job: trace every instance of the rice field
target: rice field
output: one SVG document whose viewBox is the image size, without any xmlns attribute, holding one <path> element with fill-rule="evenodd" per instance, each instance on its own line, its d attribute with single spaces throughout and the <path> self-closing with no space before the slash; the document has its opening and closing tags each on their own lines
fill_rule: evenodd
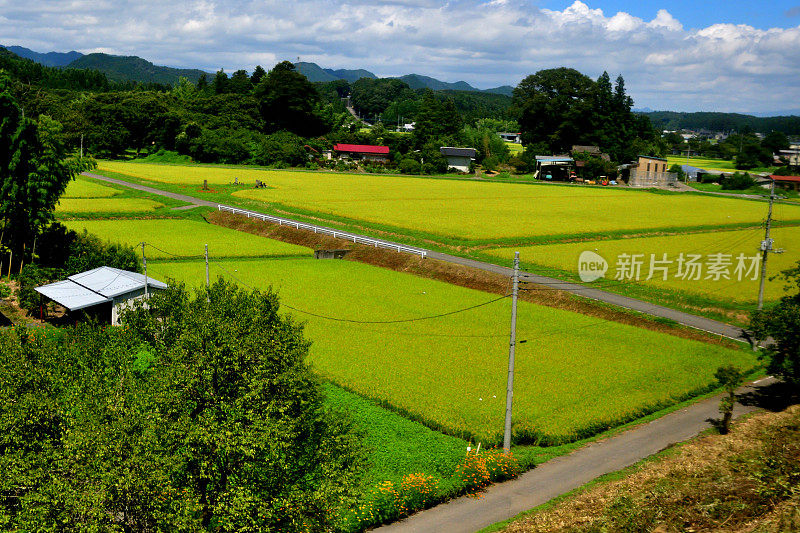
<svg viewBox="0 0 800 533">
<path fill-rule="evenodd" d="M 93 215 L 105 213 L 113 214 L 118 213 L 147 213 L 166 206 L 164 204 L 153 200 L 142 198 L 115 198 L 62 198 L 56 207 L 56 213 L 84 214 Z"/>
<path fill-rule="evenodd" d="M 65 225 L 70 229 L 81 231 L 85 229 L 105 240 L 127 245 L 132 247 L 143 241 L 153 245 L 146 249 L 147 257 L 154 259 L 175 257 L 172 255 L 201 257 L 204 253 L 204 245 L 208 244 L 210 257 L 284 257 L 313 256 L 313 251 L 308 248 L 255 236 L 247 233 L 239 233 L 211 224 L 195 220 L 179 219 L 164 219 L 130 220 L 80 220 L 66 221 Z"/>
<path fill-rule="evenodd" d="M 107 186 L 103 185 L 94 180 L 80 176 L 69 183 L 62 198 L 106 198 L 121 194 L 123 191 Z"/>
<path fill-rule="evenodd" d="M 237 177 L 240 184 L 249 185 L 257 179 L 267 184 L 267 189 L 241 188 L 232 194 L 236 198 L 258 202 L 267 207 L 344 219 L 353 224 L 366 223 L 400 232 L 431 235 L 437 238 L 493 242 L 500 240 L 550 239 L 573 235 L 607 233 L 629 233 L 674 228 L 727 225 L 760 222 L 766 213 L 763 203 L 737 199 L 695 195 L 659 194 L 621 189 L 558 185 L 503 183 L 411 177 L 249 169 L 114 162 L 102 162 L 99 169 L 178 186 L 199 186 L 207 179 L 209 184 L 228 185 Z M 800 221 L 800 206 L 780 205 L 776 207 L 776 218 Z"/>
<path fill-rule="evenodd" d="M 728 172 L 736 172 L 734 161 L 719 159 L 699 157 L 688 157 L 690 158 L 672 155 L 667 155 L 667 161 L 668 167 L 674 164 L 684 165 L 688 164 L 688 165 L 708 170 L 714 170 Z"/>
<path fill-rule="evenodd" d="M 586 250 L 597 253 L 607 261 L 609 268 L 603 280 L 597 280 L 594 284 L 603 287 L 605 280 L 618 278 L 624 283 L 634 283 L 661 289 L 677 290 L 681 292 L 740 303 L 754 303 L 757 299 L 760 269 L 760 243 L 764 235 L 764 229 L 755 229 L 654 237 L 647 237 L 495 249 L 484 251 L 489 256 L 510 261 L 518 250 L 523 263 L 537 266 L 532 270 L 544 274 L 561 274 L 565 272 L 577 277 L 579 257 Z M 768 276 L 772 276 L 800 262 L 800 227 L 781 227 L 771 229 L 775 249 L 783 249 L 784 253 L 770 254 L 768 261 Z M 765 300 L 776 300 L 784 294 L 782 280 L 776 279 L 765 283 Z M 631 268 L 635 254 L 639 256 L 635 261 L 642 263 L 637 277 Z M 692 262 L 701 266 L 688 266 L 689 255 L 701 255 L 700 259 Z M 684 254 L 684 267 L 679 273 L 680 254 Z M 712 264 L 720 265 L 708 270 Z"/>
<path fill-rule="evenodd" d="M 436 319 L 390 324 L 360 324 L 325 319 L 296 311 L 305 310 L 336 319 L 363 321 L 404 320 L 443 313 L 487 302 L 495 296 L 435 281 L 346 261 L 302 259 L 266 260 L 226 259 L 211 263 L 212 277 L 220 276 L 260 288 L 274 287 L 288 311 L 307 322 L 307 337 L 313 340 L 309 362 L 318 373 L 366 397 L 381 399 L 432 427 L 487 442 L 498 442 L 502 431 L 505 401 L 510 303 L 507 298 L 467 312 Z M 753 355 L 523 302 L 519 306 L 518 339 L 529 341 L 518 346 L 515 394 L 515 435 L 546 437 L 555 441 L 575 439 L 598 427 L 612 426 L 697 391 L 711 383 L 714 369 L 727 361 L 749 368 L 756 362 Z M 205 280 L 204 262 L 149 262 L 149 273 L 158 279 L 174 278 L 197 286 Z"/>
</svg>

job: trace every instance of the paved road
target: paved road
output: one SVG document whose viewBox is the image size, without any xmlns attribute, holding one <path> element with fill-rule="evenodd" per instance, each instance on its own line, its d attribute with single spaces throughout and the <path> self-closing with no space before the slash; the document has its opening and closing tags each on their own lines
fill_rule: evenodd
<svg viewBox="0 0 800 533">
<path fill-rule="evenodd" d="M 526 272 L 521 272 L 527 281 L 572 293 L 581 296 L 658 317 L 666 318 L 684 325 L 740 341 L 746 341 L 742 328 L 624 296 L 588 286 Z M 86 172 L 84 175 L 100 180 L 158 195 L 164 196 L 198 205 L 216 207 L 218 203 L 200 199 L 186 195 L 169 192 L 146 186 Z M 512 270 L 506 267 L 432 251 L 428 251 L 428 257 L 463 265 L 508 276 L 512 276 Z"/>
<path fill-rule="evenodd" d="M 558 496 L 581 486 L 604 474 L 625 468 L 676 443 L 690 439 L 710 427 L 709 419 L 719 419 L 719 396 L 692 405 L 651 422 L 631 429 L 609 439 L 593 443 L 564 456 L 549 461 L 522 475 L 518 479 L 492 486 L 480 498 L 462 497 L 412 516 L 404 520 L 376 529 L 382 533 L 471 533 L 493 524 L 513 517 L 522 512 L 543 504 Z M 758 407 L 737 405 L 734 412 L 737 417 Z M 756 382 L 758 388 L 774 383 L 772 377 Z M 753 392 L 754 386 L 741 388 L 740 393 Z"/>
</svg>

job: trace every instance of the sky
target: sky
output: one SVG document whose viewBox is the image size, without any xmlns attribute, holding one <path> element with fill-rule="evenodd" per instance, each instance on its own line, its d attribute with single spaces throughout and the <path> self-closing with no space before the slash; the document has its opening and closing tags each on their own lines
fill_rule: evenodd
<svg viewBox="0 0 800 533">
<path fill-rule="evenodd" d="M 173 0 L 38 0 L 31 2 L 0 0 L 0 44 L 24 46 L 39 52 L 72 50 L 139 56 L 160 65 L 231 71 L 263 65 L 266 69 L 283 60 L 315 62 L 324 68 L 364 68 L 382 77 L 416 73 L 451 82 L 463 80 L 479 88 L 518 84 L 521 79 L 542 69 L 564 66 L 574 68 L 595 79 L 605 70 L 614 78 L 621 74 L 637 108 L 683 111 L 720 111 L 765 114 L 793 112 L 800 115 L 800 0 L 771 0 L 767 2 L 736 0 L 571 0 L 453 0 L 445 3 L 426 0 Z"/>
</svg>

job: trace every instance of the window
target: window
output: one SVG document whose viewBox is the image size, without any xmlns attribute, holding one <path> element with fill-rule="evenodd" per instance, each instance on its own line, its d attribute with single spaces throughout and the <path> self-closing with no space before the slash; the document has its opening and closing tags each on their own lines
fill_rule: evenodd
<svg viewBox="0 0 800 533">
<path fill-rule="evenodd" d="M 648 162 L 647 164 L 646 171 L 649 172 L 650 170 L 650 166 L 652 165 Z"/>
</svg>

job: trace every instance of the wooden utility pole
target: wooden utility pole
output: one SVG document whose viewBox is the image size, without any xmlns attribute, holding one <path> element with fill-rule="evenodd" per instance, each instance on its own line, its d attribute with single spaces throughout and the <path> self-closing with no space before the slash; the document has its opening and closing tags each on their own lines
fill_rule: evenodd
<svg viewBox="0 0 800 533">
<path fill-rule="evenodd" d="M 148 284 L 147 267 L 147 263 L 145 253 L 145 247 L 146 243 L 144 241 L 141 243 L 142 251 L 143 262 L 144 278 L 144 293 L 145 299 L 149 299 Z"/>
<path fill-rule="evenodd" d="M 205 263 L 206 283 L 206 287 L 208 290 L 210 286 L 209 265 L 208 245 L 206 243 L 205 245 Z"/>
<path fill-rule="evenodd" d="M 772 251 L 772 245 L 773 241 L 770 237 L 771 220 L 773 208 L 773 204 L 775 197 L 774 191 L 775 187 L 775 180 L 772 179 L 768 212 L 768 215 L 766 221 L 765 237 L 761 244 L 762 256 L 761 272 L 758 299 L 758 309 L 761 310 L 763 306 L 763 298 L 767 268 L 767 261 L 769 253 Z"/>
<path fill-rule="evenodd" d="M 519 278 L 519 252 L 515 252 L 513 278 L 511 327 L 510 334 L 507 391 L 504 436 L 504 441 L 503 446 L 505 453 L 509 453 L 511 444 L 512 408 L 513 400 L 514 367 L 516 336 L 517 301 Z"/>
</svg>

